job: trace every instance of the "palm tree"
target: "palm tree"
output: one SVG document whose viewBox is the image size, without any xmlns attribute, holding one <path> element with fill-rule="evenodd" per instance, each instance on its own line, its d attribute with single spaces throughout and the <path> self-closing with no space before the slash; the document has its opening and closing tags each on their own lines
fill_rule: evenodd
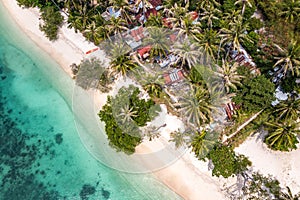
<svg viewBox="0 0 300 200">
<path fill-rule="evenodd" d="M 196 34 L 199 34 L 200 32 L 200 23 L 193 20 L 190 14 L 187 14 L 183 19 L 179 21 L 179 23 L 174 24 L 174 29 L 175 31 L 178 30 L 178 34 L 177 37 L 184 36 L 184 38 L 191 37 L 189 38 L 194 39 Z"/>
<path fill-rule="evenodd" d="M 106 27 L 108 30 L 110 35 L 115 35 L 120 34 L 124 31 L 128 30 L 128 28 L 126 26 L 126 21 L 124 19 L 120 18 L 117 18 L 114 17 L 110 18 L 110 19 L 106 25 Z"/>
<path fill-rule="evenodd" d="M 231 44 L 231 46 L 235 51 L 236 49 L 239 50 L 240 48 L 240 43 L 245 41 L 252 42 L 247 33 L 248 25 L 249 24 L 245 23 L 243 25 L 243 21 L 241 16 L 239 16 L 235 18 L 230 22 L 228 28 L 222 28 L 221 31 L 222 35 L 221 33 L 220 35 L 222 39 L 221 42 L 227 44 Z"/>
<path fill-rule="evenodd" d="M 296 135 L 300 134 L 299 125 L 297 122 L 277 122 L 273 123 L 268 122 L 264 123 L 267 125 L 267 129 L 269 132 L 265 139 L 266 144 L 272 149 L 276 150 L 285 151 L 289 151 L 292 149 L 296 149 L 296 145 L 298 142 Z"/>
<path fill-rule="evenodd" d="M 147 27 L 156 26 L 154 27 L 162 28 L 163 26 L 162 15 L 159 13 L 156 14 L 158 15 L 154 15 L 151 13 L 147 20 L 145 24 L 146 24 Z"/>
<path fill-rule="evenodd" d="M 131 22 L 132 20 L 130 14 L 129 16 L 129 11 L 131 10 L 130 6 L 128 2 L 128 0 L 109 0 L 109 4 L 113 6 L 112 7 L 116 10 L 117 10 L 121 13 L 121 17 L 128 22 Z"/>
<path fill-rule="evenodd" d="M 210 123 L 212 120 L 212 111 L 216 109 L 215 108 L 214 106 L 210 104 L 210 100 L 209 98 L 208 91 L 206 90 L 202 87 L 198 87 L 196 88 L 192 86 L 190 91 L 180 99 L 178 103 L 175 104 L 175 107 L 179 107 L 179 112 L 181 112 L 187 120 L 187 122 L 192 124 L 193 126 L 198 127 L 202 125 L 204 123 Z"/>
<path fill-rule="evenodd" d="M 215 65 L 217 66 L 217 70 L 215 73 L 217 76 L 221 78 L 221 82 L 222 81 L 226 92 L 229 93 L 230 91 L 230 89 L 237 90 L 237 85 L 241 85 L 241 81 L 244 77 L 238 74 L 237 71 L 237 70 L 239 66 L 237 62 L 235 62 L 232 64 L 231 65 L 228 61 L 222 60 L 222 64 L 221 66 Z"/>
<path fill-rule="evenodd" d="M 285 20 L 290 22 L 293 23 L 295 19 L 299 19 L 300 15 L 300 1 L 298 0 L 285 0 L 287 1 L 283 1 L 282 6 L 282 12 L 279 13 L 279 15 L 285 17 Z"/>
<path fill-rule="evenodd" d="M 167 37 L 169 33 L 164 29 L 159 28 L 155 27 L 151 27 L 147 29 L 149 33 L 149 37 L 145 38 L 144 42 L 146 46 L 147 45 L 151 45 L 150 56 L 151 57 L 158 56 L 163 57 L 161 56 L 166 56 L 166 52 L 170 51 L 169 50 L 169 46 L 170 46 L 168 39 L 167 41 Z"/>
<path fill-rule="evenodd" d="M 181 27 L 181 23 L 183 20 L 188 14 L 188 6 L 182 7 L 176 3 L 169 9 L 165 9 L 165 11 L 164 11 L 167 17 L 173 22 L 175 27 Z"/>
<path fill-rule="evenodd" d="M 163 87 L 164 81 L 162 75 L 157 73 L 158 74 L 154 74 L 150 72 L 145 72 L 141 70 L 137 70 L 135 76 L 135 77 L 140 84 L 141 84 L 143 88 L 149 95 L 153 95 L 154 96 L 159 97 L 162 91 L 163 91 Z"/>
<path fill-rule="evenodd" d="M 296 40 L 291 40 L 290 44 L 288 46 L 287 50 L 279 48 L 280 51 L 282 55 L 276 59 L 280 59 L 275 63 L 274 67 L 275 67 L 279 65 L 281 66 L 281 70 L 278 72 L 282 72 L 283 70 L 283 75 L 286 76 L 287 72 L 291 72 L 292 76 L 297 75 L 295 76 L 299 76 L 300 75 L 299 71 L 300 67 L 300 44 L 298 44 Z"/>
<path fill-rule="evenodd" d="M 196 34 L 196 40 L 199 45 L 203 50 L 206 56 L 208 56 L 213 59 L 211 60 L 216 60 L 216 58 L 217 54 L 220 49 L 220 36 L 218 32 L 212 29 L 205 29 L 202 33 L 198 34 Z"/>
<path fill-rule="evenodd" d="M 110 65 L 110 67 L 112 71 L 112 73 L 115 73 L 120 74 L 126 77 L 128 72 L 131 71 L 135 70 L 138 66 L 137 64 L 133 62 L 133 61 L 128 54 L 130 48 L 123 43 L 120 43 L 115 45 L 114 44 L 113 48 L 110 53 L 111 60 Z"/>
<path fill-rule="evenodd" d="M 88 2 L 84 2 L 86 3 L 78 4 L 73 4 L 74 9 L 69 12 L 68 23 L 69 23 L 68 28 L 73 27 L 75 30 L 75 32 L 85 30 L 87 26 L 96 20 L 96 16 L 99 14 L 95 8 L 96 7 L 91 8 L 88 6 Z"/>
<path fill-rule="evenodd" d="M 101 35 L 101 32 L 105 30 L 102 30 L 101 26 L 97 26 L 95 21 L 93 21 L 92 23 L 91 21 L 91 25 L 90 23 L 83 32 L 84 36 L 90 41 L 95 43 L 95 45 L 99 45 L 100 41 L 104 40 L 103 35 Z"/>
<path fill-rule="evenodd" d="M 250 2 L 250 0 L 237 0 L 234 4 L 234 5 L 241 4 L 242 4 L 242 12 L 241 12 L 243 17 L 244 14 L 244 10 L 245 12 L 246 5 L 250 7 L 251 9 L 252 6 Z"/>
<path fill-rule="evenodd" d="M 201 16 L 200 20 L 206 21 L 208 23 L 206 23 L 209 28 L 212 28 L 213 27 L 213 23 L 214 21 L 218 21 L 219 19 L 219 17 L 216 17 L 221 14 L 221 11 L 219 9 L 215 8 L 212 6 L 205 6 L 207 7 L 203 8 L 204 12 L 201 13 L 202 18 Z"/>
<path fill-rule="evenodd" d="M 270 113 L 274 114 L 278 120 L 289 121 L 297 121 L 300 115 L 300 99 L 288 98 L 287 100 L 283 101 L 282 101 L 274 107 L 274 111 Z"/>
<path fill-rule="evenodd" d="M 173 142 L 175 143 L 175 147 L 178 148 L 186 144 L 187 139 L 185 138 L 185 134 L 181 132 L 178 130 L 179 131 L 175 131 L 171 133 L 170 134 L 171 140 L 170 138 L 169 142 Z"/>
<path fill-rule="evenodd" d="M 202 9 L 207 6 L 220 7 L 221 5 L 218 1 L 214 0 L 200 0 L 200 2 L 198 4 L 199 9 Z"/>
<path fill-rule="evenodd" d="M 197 64 L 200 60 L 201 53 L 200 49 L 194 41 L 194 43 L 187 39 L 186 39 L 182 42 L 177 42 L 174 46 L 172 50 L 173 53 L 179 56 L 179 58 L 177 61 L 177 63 L 181 62 L 181 66 L 186 66 L 190 69 Z"/>
<path fill-rule="evenodd" d="M 137 117 L 137 111 L 135 111 L 131 106 L 130 108 L 129 104 L 125 104 L 120 110 L 120 114 L 118 114 L 118 116 L 121 120 L 123 124 L 128 122 L 132 122 L 134 117 Z"/>
</svg>

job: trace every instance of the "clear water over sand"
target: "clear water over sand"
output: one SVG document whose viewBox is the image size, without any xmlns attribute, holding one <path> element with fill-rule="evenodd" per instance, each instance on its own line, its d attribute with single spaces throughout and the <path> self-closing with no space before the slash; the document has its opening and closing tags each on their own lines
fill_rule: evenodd
<svg viewBox="0 0 300 200">
<path fill-rule="evenodd" d="M 59 66 L 23 34 L 10 19 L 0 2 L 0 132 L 0 199 L 7 199 L 12 200 L 17 199 L 109 199 L 116 200 L 165 199 L 179 199 L 179 197 L 148 174 L 132 174 L 122 173 L 106 167 L 92 157 L 84 147 L 77 133 L 73 114 L 70 108 L 73 88 L 73 81 L 61 70 Z M 76 126 L 82 126 L 77 122 Z"/>
</svg>

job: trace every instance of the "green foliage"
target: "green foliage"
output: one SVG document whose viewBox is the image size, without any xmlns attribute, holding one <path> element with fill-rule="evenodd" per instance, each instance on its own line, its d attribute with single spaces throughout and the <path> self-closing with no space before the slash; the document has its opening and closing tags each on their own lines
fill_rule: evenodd
<svg viewBox="0 0 300 200">
<path fill-rule="evenodd" d="M 286 93 L 290 93 L 294 91 L 296 91 L 299 95 L 300 93 L 300 83 L 296 83 L 297 77 L 286 77 L 286 78 L 282 80 L 281 85 L 282 90 Z"/>
<path fill-rule="evenodd" d="M 243 189 L 244 195 L 242 195 L 248 199 L 252 199 L 261 200 L 270 199 L 270 195 L 271 196 L 275 197 L 272 199 L 279 199 L 280 193 L 281 190 L 279 181 L 271 177 L 270 176 L 266 177 L 258 173 L 253 173 L 252 176 L 252 180 L 251 180 L 249 185 L 246 185 Z"/>
<path fill-rule="evenodd" d="M 253 17 L 248 20 L 247 21 L 249 24 L 249 30 L 254 31 L 254 30 L 258 30 L 263 27 L 263 24 L 260 19 L 255 18 L 257 17 Z"/>
<path fill-rule="evenodd" d="M 241 155 L 236 155 L 232 148 L 227 146 L 222 145 L 218 145 L 209 153 L 208 158 L 211 159 L 214 166 L 214 168 L 212 172 L 213 175 L 218 176 L 216 177 L 222 176 L 225 178 L 227 178 L 233 175 L 241 173 L 241 172 L 246 170 L 250 165 L 251 167 L 251 163 L 245 156 Z"/>
<path fill-rule="evenodd" d="M 205 159 L 209 153 L 213 148 L 215 144 L 218 139 L 218 134 L 214 132 L 210 132 L 212 133 L 202 130 L 204 131 L 194 133 L 191 143 L 192 149 L 196 156 L 199 160 L 205 160 Z"/>
<path fill-rule="evenodd" d="M 107 71 L 104 66 L 103 62 L 98 59 L 94 58 L 90 59 L 85 59 L 81 62 L 79 70 L 76 77 L 76 84 L 85 89 L 94 88 L 98 88 L 99 84 L 103 87 L 107 87 L 111 82 L 112 81 L 108 76 Z"/>
<path fill-rule="evenodd" d="M 286 121 L 288 122 L 284 122 L 278 123 L 280 122 L 270 123 L 266 123 L 269 134 L 266 137 L 264 141 L 268 146 L 270 148 L 273 150 L 285 151 L 289 151 L 295 149 L 297 149 L 296 144 L 299 143 L 297 137 L 295 135 L 300 134 L 299 125 L 294 122 L 290 122 Z"/>
<path fill-rule="evenodd" d="M 99 114 L 100 119 L 105 122 L 105 131 L 108 137 L 109 143 L 110 145 L 118 151 L 120 151 L 124 152 L 128 154 L 131 154 L 135 152 L 135 147 L 139 144 L 141 143 L 141 137 L 137 131 L 132 132 L 128 133 L 124 132 L 118 124 L 113 114 L 111 103 L 111 97 L 109 97 L 107 103 L 103 107 Z"/>
<path fill-rule="evenodd" d="M 42 9 L 41 10 L 41 17 L 44 22 L 44 24 L 40 25 L 40 30 L 44 32 L 47 38 L 51 41 L 57 40 L 58 38 L 58 33 L 59 29 L 63 22 L 63 17 L 60 13 L 60 12 L 55 9 L 55 8 L 51 6 L 52 7 L 46 7 Z"/>
<path fill-rule="evenodd" d="M 142 141 L 141 134 L 139 127 L 144 126 L 155 117 L 160 110 L 160 106 L 155 106 L 154 102 L 150 99 L 151 100 L 140 99 L 138 96 L 140 93 L 139 89 L 131 85 L 130 84 L 129 88 L 122 87 L 114 98 L 109 96 L 106 104 L 99 113 L 100 119 L 106 123 L 105 128 L 107 136 L 111 146 L 115 148 L 116 150 L 126 152 L 124 153 L 130 154 L 134 153 L 136 146 Z"/>
<path fill-rule="evenodd" d="M 248 35 L 251 41 L 252 42 L 245 40 L 242 44 L 242 45 L 250 55 L 255 55 L 257 52 L 258 47 L 259 35 L 253 31 L 251 31 Z"/>
<path fill-rule="evenodd" d="M 245 81 L 243 87 L 242 85 L 241 89 L 237 91 L 236 95 L 233 99 L 234 102 L 242 105 L 242 109 L 247 112 L 253 113 L 271 106 L 271 102 L 275 100 L 274 91 L 275 93 L 275 85 L 269 80 L 262 75 L 252 79 Z"/>
</svg>

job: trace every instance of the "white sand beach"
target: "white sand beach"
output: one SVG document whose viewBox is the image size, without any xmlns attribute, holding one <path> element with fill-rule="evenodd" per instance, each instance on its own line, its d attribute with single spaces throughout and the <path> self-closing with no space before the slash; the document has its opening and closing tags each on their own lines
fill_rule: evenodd
<svg viewBox="0 0 300 200">
<path fill-rule="evenodd" d="M 3 4 L 20 27 L 34 42 L 60 64 L 64 71 L 72 77 L 73 76 L 71 71 L 70 64 L 75 63 L 79 63 L 84 57 L 86 51 L 95 48 L 94 44 L 87 42 L 81 34 L 77 34 L 72 30 L 68 29 L 65 24 L 61 30 L 58 41 L 50 42 L 39 29 L 39 13 L 37 9 L 21 9 L 14 0 L 3 0 Z M 222 191 L 222 187 L 223 183 L 232 181 L 210 176 L 212 172 L 207 169 L 207 163 L 198 160 L 189 152 L 185 152 L 177 161 L 166 167 L 153 173 L 159 180 L 185 199 L 196 200 L 202 199 L 217 200 L 222 200 L 226 199 Z M 248 156 L 253 163 L 255 169 L 265 174 L 269 173 L 277 177 L 283 185 L 288 185 L 292 187 L 293 191 L 300 190 L 300 176 L 299 172 L 300 166 L 299 158 L 300 154 L 300 150 L 284 155 L 271 152 L 265 148 L 257 148 L 257 143 L 250 138 L 236 150 Z M 180 123 L 177 118 L 165 113 L 159 123 L 167 123 L 167 126 L 162 129 L 162 135 L 159 139 L 155 139 L 154 142 L 145 142 L 137 147 L 137 154 L 148 153 L 152 151 L 156 152 L 159 148 L 163 148 L 168 142 L 169 138 L 168 133 L 180 128 Z M 94 109 L 96 117 L 99 108 L 105 104 L 107 94 L 102 94 L 98 91 L 89 91 L 90 97 L 95 104 L 91 105 Z M 98 51 L 98 56 L 104 56 L 101 51 Z M 94 138 L 98 138 L 96 135 Z"/>
</svg>

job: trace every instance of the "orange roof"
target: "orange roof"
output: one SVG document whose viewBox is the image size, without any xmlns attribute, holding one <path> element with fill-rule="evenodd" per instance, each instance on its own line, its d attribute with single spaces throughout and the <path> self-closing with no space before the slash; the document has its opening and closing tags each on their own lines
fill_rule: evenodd
<svg viewBox="0 0 300 200">
<path fill-rule="evenodd" d="M 149 46 L 146 46 L 137 50 L 138 53 L 142 58 L 144 54 L 148 53 L 151 49 L 151 45 L 147 45 Z"/>
</svg>

